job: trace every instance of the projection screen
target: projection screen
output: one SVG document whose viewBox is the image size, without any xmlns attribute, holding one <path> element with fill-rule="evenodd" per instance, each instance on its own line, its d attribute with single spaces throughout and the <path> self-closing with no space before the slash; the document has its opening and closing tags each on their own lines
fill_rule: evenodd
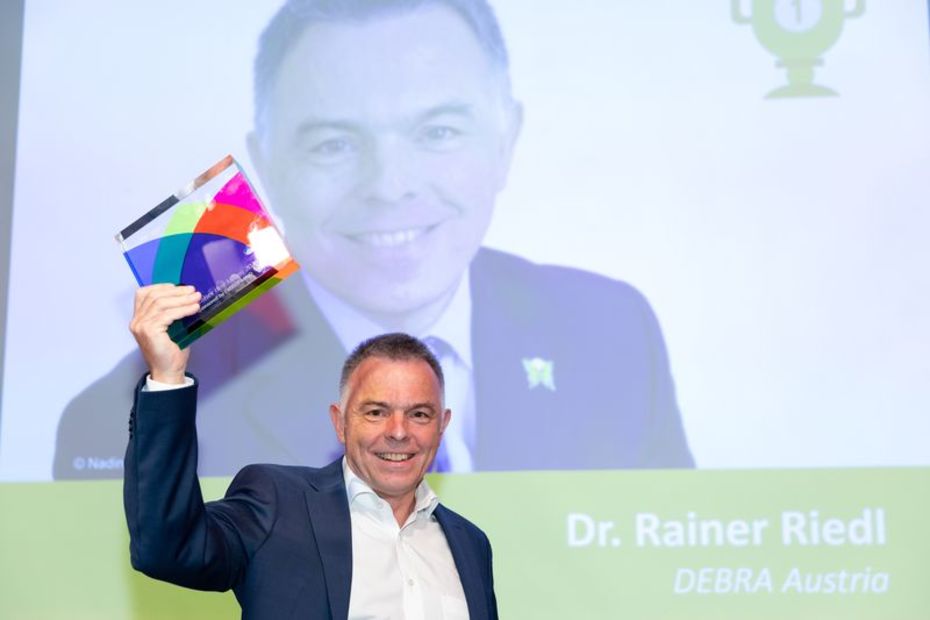
<svg viewBox="0 0 930 620">
<path fill-rule="evenodd" d="M 500 613 L 507 618 L 829 617 L 920 618 L 930 606 L 921 567 L 930 542 L 919 516 L 930 509 L 930 317 L 927 171 L 930 167 L 930 32 L 925 1 L 737 0 L 713 3 L 584 0 L 576 3 L 493 1 L 506 52 L 471 39 L 449 55 L 438 80 L 363 69 L 364 52 L 309 38 L 282 45 L 259 39 L 281 3 L 63 3 L 31 0 L 4 4 L 0 144 L 2 375 L 0 379 L 0 542 L 0 615 L 7 617 L 227 617 L 236 608 L 233 596 L 193 593 L 150 581 L 130 569 L 119 485 L 132 389 L 144 371 L 127 328 L 136 284 L 113 235 L 226 154 L 236 157 L 275 214 L 303 270 L 249 310 L 193 344 L 193 370 L 202 381 L 201 470 L 207 495 L 218 498 L 238 467 L 257 460 L 321 466 L 339 454 L 324 407 L 337 397 L 338 368 L 347 349 L 374 332 L 404 327 L 419 336 L 452 332 L 472 382 L 462 403 L 473 453 L 468 466 L 430 479 L 445 503 L 473 518 L 492 538 Z M 429 93 L 462 90 L 473 50 L 492 66 L 494 88 L 429 108 Z M 410 44 L 372 26 L 395 18 L 390 13 L 358 20 L 384 50 Z M 414 318 L 436 302 L 444 309 L 426 325 Z M 294 138 L 278 135 L 288 123 L 299 126 Z M 482 117 L 485 98 L 501 109 Z"/>
</svg>

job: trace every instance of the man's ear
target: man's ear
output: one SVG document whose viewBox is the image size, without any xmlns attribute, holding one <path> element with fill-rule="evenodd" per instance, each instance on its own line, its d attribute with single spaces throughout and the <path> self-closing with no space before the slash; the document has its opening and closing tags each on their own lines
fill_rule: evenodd
<svg viewBox="0 0 930 620">
<path fill-rule="evenodd" d="M 260 138 L 254 130 L 249 132 L 246 138 L 247 149 L 249 154 L 250 160 L 256 172 L 263 187 L 267 187 L 267 163 L 264 152 L 262 147 Z"/>
<path fill-rule="evenodd" d="M 338 439 L 340 443 L 345 444 L 345 418 L 338 404 L 334 403 L 330 405 L 329 411 L 332 423 Z"/>
<path fill-rule="evenodd" d="M 513 158 L 516 143 L 522 130 L 523 120 L 523 105 L 518 101 L 514 100 L 507 104 L 503 112 L 502 127 L 499 157 L 500 161 L 498 183 L 498 191 L 502 190 L 506 185 Z"/>
<path fill-rule="evenodd" d="M 451 420 L 452 414 L 451 409 L 445 409 L 442 414 L 440 430 L 441 435 L 446 429 Z"/>
<path fill-rule="evenodd" d="M 246 137 L 247 148 L 252 166 L 257 175 L 258 180 L 265 195 L 270 197 L 270 193 L 272 188 L 270 181 L 271 176 L 270 165 L 266 157 L 260 136 L 253 129 Z M 280 217 L 274 207 L 274 200 L 270 200 L 271 204 L 265 203 L 265 207 L 272 217 L 276 226 L 284 233 L 286 233 L 286 228 L 285 224 Z"/>
</svg>

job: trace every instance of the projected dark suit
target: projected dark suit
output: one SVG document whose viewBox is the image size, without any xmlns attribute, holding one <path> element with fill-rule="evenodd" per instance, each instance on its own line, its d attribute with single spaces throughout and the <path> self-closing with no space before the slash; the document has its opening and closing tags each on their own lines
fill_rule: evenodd
<svg viewBox="0 0 930 620">
<path fill-rule="evenodd" d="M 535 265 L 511 255 L 483 249 L 471 264 L 472 333 L 477 424 L 474 458 L 476 470 L 569 469 L 688 467 L 693 465 L 677 407 L 664 344 L 655 318 L 645 299 L 631 286 L 593 274 L 568 268 Z M 194 345 L 190 369 L 202 380 L 198 423 L 201 446 L 200 472 L 205 475 L 230 475 L 249 462 L 316 464 L 338 455 L 339 447 L 331 433 L 327 407 L 336 396 L 338 373 L 346 353 L 296 276 L 278 287 L 278 298 L 266 297 Z M 55 477 L 119 477 L 121 470 L 90 469 L 89 458 L 120 455 L 126 431 L 116 412 L 129 400 L 131 387 L 144 369 L 135 356 L 124 359 L 113 371 L 70 402 L 59 427 Z M 535 358 L 551 363 L 553 389 L 538 381 L 533 387 L 523 361 Z M 75 459 L 83 459 L 84 469 L 74 469 Z"/>
<path fill-rule="evenodd" d="M 275 620 L 287 618 L 345 618 L 348 612 L 352 570 L 351 521 L 340 460 L 322 469 L 268 465 L 250 465 L 238 473 L 223 500 L 203 504 L 196 472 L 197 457 L 195 427 L 196 387 L 161 393 L 138 393 L 131 423 L 133 430 L 127 451 L 124 498 L 133 566 L 155 578 L 202 590 L 234 590 L 246 618 Z M 465 593 L 470 619 L 497 619 L 491 564 L 491 550 L 486 536 L 473 524 L 440 504 L 434 513 L 448 543 Z"/>
</svg>

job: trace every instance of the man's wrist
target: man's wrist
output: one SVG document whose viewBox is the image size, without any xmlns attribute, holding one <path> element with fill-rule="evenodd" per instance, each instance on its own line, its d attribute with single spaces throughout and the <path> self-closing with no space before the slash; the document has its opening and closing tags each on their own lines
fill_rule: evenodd
<svg viewBox="0 0 930 620">
<path fill-rule="evenodd" d="M 157 382 L 165 384 L 182 384 L 185 382 L 186 374 L 183 369 L 177 370 L 151 369 L 150 367 L 149 375 Z"/>
<path fill-rule="evenodd" d="M 150 373 L 146 378 L 146 383 L 145 390 L 152 392 L 173 390 L 193 386 L 194 384 L 194 379 L 188 376 L 184 376 L 181 382 L 160 381 L 152 378 Z"/>
</svg>

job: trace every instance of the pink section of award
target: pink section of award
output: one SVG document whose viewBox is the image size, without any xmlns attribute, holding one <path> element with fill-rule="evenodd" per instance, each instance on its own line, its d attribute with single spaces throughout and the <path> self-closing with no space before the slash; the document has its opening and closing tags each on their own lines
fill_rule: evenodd
<svg viewBox="0 0 930 620">
<path fill-rule="evenodd" d="M 257 214 L 265 215 L 264 209 L 241 171 L 229 180 L 217 194 L 214 198 L 215 203 L 230 205 L 253 212 Z"/>
</svg>

